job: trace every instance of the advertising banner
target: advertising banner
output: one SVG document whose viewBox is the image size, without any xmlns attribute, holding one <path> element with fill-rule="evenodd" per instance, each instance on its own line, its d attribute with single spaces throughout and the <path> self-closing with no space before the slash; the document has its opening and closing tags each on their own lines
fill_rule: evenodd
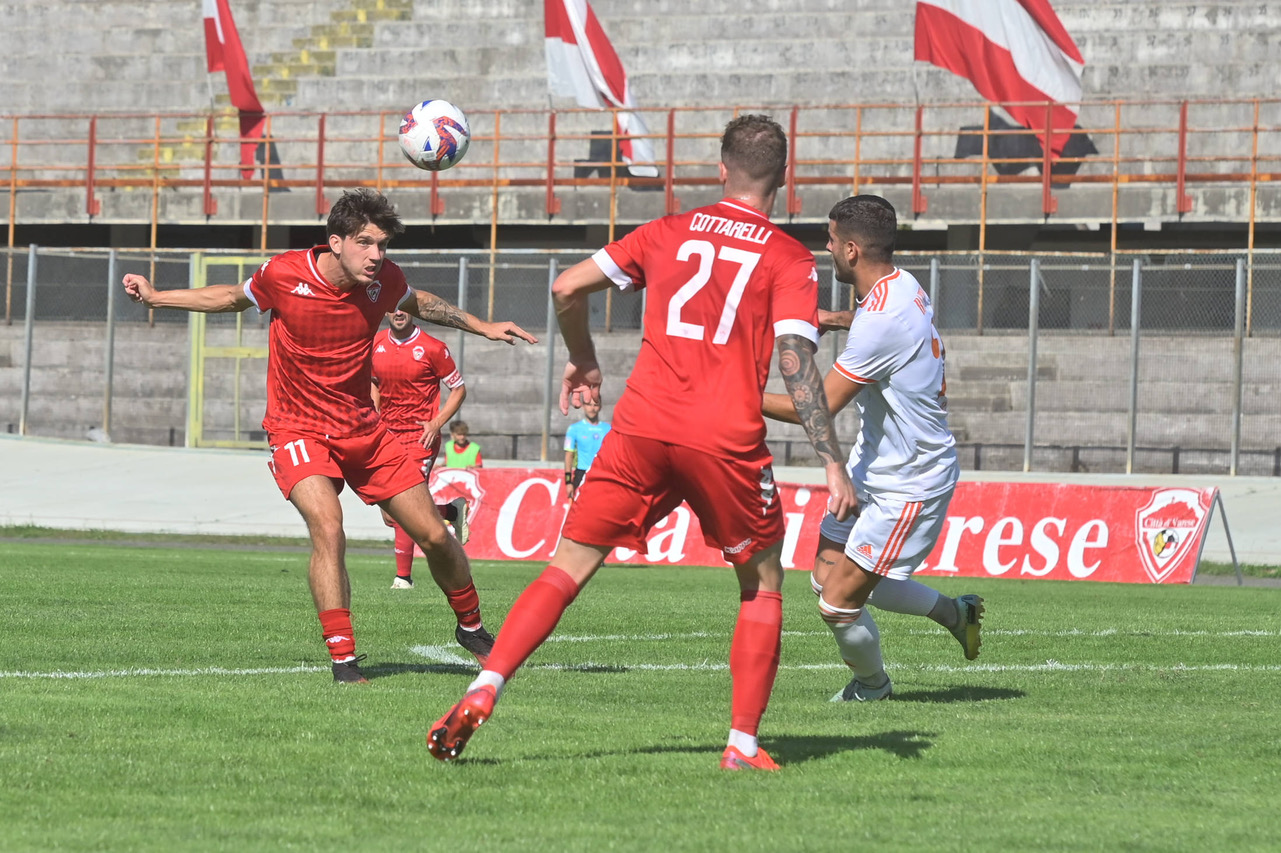
<svg viewBox="0 0 1281 853">
<path fill-rule="evenodd" d="M 1205 540 L 1217 489 L 1123 487 L 1024 483 L 963 482 L 957 487 L 937 546 L 917 573 L 927 576 L 1035 578 L 1150 583 L 1191 583 Z M 467 550 L 474 559 L 520 559 L 544 561 L 552 557 L 567 510 L 562 469 L 434 469 L 429 487 L 439 504 L 461 496 L 468 500 L 471 535 Z M 726 566 L 718 551 L 705 546 L 696 516 L 683 504 L 654 527 L 644 553 L 616 547 L 607 559 L 615 563 Z M 825 487 L 779 483 L 786 533 L 782 555 L 785 568 L 810 569 L 817 548 L 818 526 L 827 508 Z"/>
<path fill-rule="evenodd" d="M 997 577 L 1149 583 L 1191 583 L 1201 555 L 1218 489 L 1135 487 L 1023 483 L 965 482 L 958 484 L 938 545 L 917 574 L 965 577 Z"/>
</svg>

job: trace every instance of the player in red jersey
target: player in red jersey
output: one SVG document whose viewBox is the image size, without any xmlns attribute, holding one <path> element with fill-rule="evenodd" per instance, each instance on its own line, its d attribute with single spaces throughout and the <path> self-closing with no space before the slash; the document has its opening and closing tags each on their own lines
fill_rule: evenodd
<svg viewBox="0 0 1281 853">
<path fill-rule="evenodd" d="M 441 446 L 441 428 L 456 414 L 467 396 L 464 381 L 445 343 L 420 330 L 405 311 L 397 310 L 390 315 L 390 327 L 374 337 L 371 396 L 383 422 L 428 480 Z M 384 521 L 393 528 L 396 575 L 392 589 L 413 589 L 412 568 L 415 545 L 409 535 L 384 512 Z M 454 527 L 460 544 L 466 544 L 468 537 L 466 499 L 460 497 L 445 505 L 436 505 L 442 517 Z M 442 385 L 450 390 L 444 405 L 440 402 Z"/>
<path fill-rule="evenodd" d="M 722 138 L 720 176 L 726 192 L 720 203 L 646 224 L 560 275 L 552 289 L 569 356 L 561 392 L 561 411 L 600 399 L 601 376 L 589 330 L 588 294 L 614 286 L 624 290 L 647 289 L 642 347 L 614 413 L 613 424 L 568 513 L 561 540 L 548 568 L 523 592 L 508 615 L 487 664 L 461 700 L 427 734 L 432 756 L 447 761 L 459 755 L 473 731 L 489 717 L 505 683 L 554 629 L 561 616 L 615 545 L 644 551 L 646 533 L 685 499 L 698 516 L 706 539 L 736 569 L 742 600 L 729 656 L 732 677 L 731 732 L 720 766 L 727 769 L 777 769 L 756 738 L 777 670 L 780 645 L 783 524 L 760 407 L 774 348 L 786 386 L 826 470 L 832 512 L 847 518 L 855 501 L 813 356 L 817 339 L 817 274 L 812 254 L 767 218 L 784 177 L 787 140 L 781 128 L 767 117 L 750 115 L 730 121 Z"/>
<path fill-rule="evenodd" d="M 345 192 L 328 214 L 328 244 L 278 255 L 262 265 L 243 285 L 210 286 L 193 290 L 157 291 L 143 275 L 125 275 L 124 288 L 132 299 L 150 306 L 206 313 L 240 312 L 252 307 L 271 312 L 265 427 L 271 449 L 270 468 L 283 495 L 295 505 L 308 527 L 312 545 L 308 579 L 332 661 L 335 682 L 363 682 L 353 634 L 339 492 L 345 480 L 366 503 L 378 505 L 397 521 L 423 549 L 433 576 L 458 616 L 457 639 L 483 663 L 493 641 L 480 624 L 479 603 L 466 556 L 435 509 L 421 473 L 380 421 L 370 395 L 372 341 L 384 315 L 398 308 L 425 320 L 509 343 L 537 340 L 512 322 L 484 322 L 425 291 L 410 289 L 399 267 L 385 260 L 388 241 L 404 229 L 389 200 L 370 189 Z"/>
</svg>

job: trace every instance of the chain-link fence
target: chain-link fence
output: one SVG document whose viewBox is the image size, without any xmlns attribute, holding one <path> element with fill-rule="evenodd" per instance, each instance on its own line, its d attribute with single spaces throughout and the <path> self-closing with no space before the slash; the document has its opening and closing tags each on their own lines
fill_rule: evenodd
<svg viewBox="0 0 1281 853">
<path fill-rule="evenodd" d="M 897 262 L 931 295 L 947 350 L 949 406 L 964 468 L 976 469 L 1281 474 L 1281 256 L 1270 252 L 1105 254 L 901 253 Z M 0 327 L 0 429 L 40 436 L 178 445 L 188 442 L 191 347 L 187 314 L 149 310 L 124 298 L 119 279 L 127 272 L 147 275 L 161 288 L 190 287 L 191 251 L 32 249 L 5 252 L 5 324 Z M 513 320 L 545 340 L 536 347 L 507 348 L 450 330 L 428 329 L 450 345 L 467 378 L 469 393 L 464 415 L 490 458 L 556 458 L 566 421 L 550 413 L 551 385 L 565 354 L 549 321 L 548 286 L 554 272 L 589 257 L 585 251 L 504 250 L 500 251 L 396 251 L 393 256 L 413 285 L 432 291 L 484 319 Z M 258 439 L 265 393 L 263 368 L 215 358 L 205 368 L 202 419 L 205 437 Z M 611 400 L 617 399 L 638 347 L 644 295 L 608 291 L 592 295 L 592 319 Z M 265 345 L 267 318 L 251 313 L 208 317 L 209 334 L 225 343 L 235 331 L 244 345 Z M 814 456 L 799 434 L 771 427 L 771 443 L 781 462 L 809 465 Z M 236 283 L 252 271 L 255 258 L 240 264 L 209 264 L 208 284 Z M 834 309 L 850 307 L 850 289 L 824 274 L 818 304 Z M 836 335 L 819 349 L 822 367 L 835 359 L 842 340 Z"/>
</svg>

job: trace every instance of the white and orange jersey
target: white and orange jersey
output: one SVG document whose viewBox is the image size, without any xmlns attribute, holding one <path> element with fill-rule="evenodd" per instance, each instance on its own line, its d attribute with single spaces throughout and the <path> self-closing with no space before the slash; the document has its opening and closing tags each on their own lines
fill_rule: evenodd
<svg viewBox="0 0 1281 853">
<path fill-rule="evenodd" d="M 858 490 L 909 500 L 921 500 L 948 492 L 957 482 L 959 470 L 954 441 L 947 422 L 947 412 L 944 347 L 933 322 L 933 308 L 928 296 L 910 273 L 899 269 L 879 280 L 857 308 L 845 347 L 833 368 L 852 381 L 865 386 L 855 399 L 861 421 L 861 430 L 850 457 L 850 476 Z"/>
</svg>

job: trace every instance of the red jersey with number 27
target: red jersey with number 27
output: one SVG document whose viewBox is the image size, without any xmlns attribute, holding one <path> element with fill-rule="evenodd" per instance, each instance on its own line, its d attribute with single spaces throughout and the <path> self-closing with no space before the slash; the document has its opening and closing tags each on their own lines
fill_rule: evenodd
<svg viewBox="0 0 1281 853">
<path fill-rule="evenodd" d="M 613 415 L 613 428 L 621 433 L 682 445 L 720 456 L 737 456 L 758 449 L 766 436 L 761 404 L 778 334 L 797 334 L 817 343 L 817 273 L 812 253 L 750 206 L 726 199 L 716 204 L 649 222 L 592 256 L 603 272 L 622 290 L 647 289 L 641 349 Z"/>
<path fill-rule="evenodd" d="M 411 292 L 399 267 L 385 260 L 374 283 L 343 292 L 327 281 L 316 266 L 317 253 L 330 251 L 326 245 L 311 249 L 286 252 L 267 261 L 244 283 L 244 292 L 261 312 L 270 311 L 267 403 L 263 426 L 268 433 L 299 431 L 338 438 L 368 434 L 380 420 L 371 400 L 371 355 L 373 339 L 386 314 L 402 303 Z"/>
<path fill-rule="evenodd" d="M 439 413 L 440 387 L 442 383 L 453 390 L 465 383 L 446 345 L 441 341 L 416 328 L 407 339 L 401 340 L 385 330 L 376 334 L 373 352 L 373 377 L 379 389 L 381 419 L 391 431 L 422 433 L 422 422 L 432 420 Z"/>
</svg>

